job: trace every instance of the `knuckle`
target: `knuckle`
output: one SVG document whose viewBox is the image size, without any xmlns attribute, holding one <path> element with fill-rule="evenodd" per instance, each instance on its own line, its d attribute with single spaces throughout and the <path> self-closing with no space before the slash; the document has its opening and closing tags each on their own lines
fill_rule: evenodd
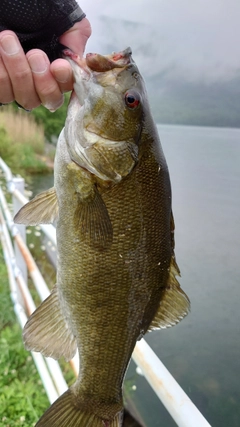
<svg viewBox="0 0 240 427">
<path fill-rule="evenodd" d="M 2 85 L 7 84 L 11 83 L 10 82 L 10 79 L 8 74 L 6 70 L 1 61 L 1 57 L 0 59 L 0 82 L 1 84 L 0 89 L 2 89 Z"/>
<path fill-rule="evenodd" d="M 27 81 L 32 82 L 32 74 L 30 68 L 25 68 L 21 70 L 16 70 L 13 77 L 13 80 L 17 82 L 15 83 L 19 85 L 23 82 L 25 83 L 29 82 Z"/>
<path fill-rule="evenodd" d="M 11 83 L 8 77 L 6 76 L 1 76 L 0 74 L 0 102 L 4 104 L 5 102 L 6 104 L 11 102 L 14 101 L 14 96 Z"/>
<path fill-rule="evenodd" d="M 39 96 L 42 98 L 59 98 L 61 97 L 61 93 L 57 85 L 57 84 L 52 83 L 52 84 L 42 86 L 38 91 Z"/>
<path fill-rule="evenodd" d="M 1 74 L 0 72 L 0 91 L 1 93 L 3 89 L 5 92 L 5 90 L 7 86 L 11 86 L 10 81 L 10 80 L 7 74 Z"/>
</svg>

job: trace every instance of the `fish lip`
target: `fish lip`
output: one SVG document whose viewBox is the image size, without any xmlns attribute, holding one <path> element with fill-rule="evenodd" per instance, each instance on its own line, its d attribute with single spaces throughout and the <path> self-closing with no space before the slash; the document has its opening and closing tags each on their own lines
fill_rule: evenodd
<svg viewBox="0 0 240 427">
<path fill-rule="evenodd" d="M 124 61 L 128 64 L 132 62 L 132 51 L 131 47 L 129 47 L 124 50 L 117 53 L 115 52 L 112 53 L 112 60 L 116 62 L 122 60 L 126 60 Z"/>
<path fill-rule="evenodd" d="M 67 60 L 71 65 L 75 72 L 78 74 L 80 73 L 82 79 L 88 81 L 90 78 L 92 73 L 88 66 L 87 67 L 86 59 L 73 52 L 71 49 L 64 49 L 63 52 L 63 58 Z"/>
<path fill-rule="evenodd" d="M 87 98 L 87 94 L 89 89 L 90 82 L 92 81 L 93 76 L 92 72 L 89 68 L 86 63 L 86 59 L 81 57 L 69 49 L 63 49 L 63 58 L 67 60 L 70 64 L 73 71 L 74 80 L 73 89 L 74 87 L 73 94 L 75 94 L 78 99 L 80 106 L 82 106 Z"/>
<path fill-rule="evenodd" d="M 86 62 L 88 67 L 94 72 L 104 72 L 112 70 L 115 68 L 124 68 L 134 62 L 133 61 L 131 55 L 132 55 L 132 51 L 130 47 L 126 49 L 117 53 L 115 52 L 109 55 L 103 55 L 95 53 L 88 53 L 86 56 Z"/>
</svg>

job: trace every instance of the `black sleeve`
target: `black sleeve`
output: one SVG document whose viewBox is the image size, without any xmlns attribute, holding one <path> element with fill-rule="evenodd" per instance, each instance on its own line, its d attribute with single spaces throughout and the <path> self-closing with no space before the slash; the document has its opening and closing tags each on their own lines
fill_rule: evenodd
<svg viewBox="0 0 240 427">
<path fill-rule="evenodd" d="M 7 29 L 14 31 L 17 35 L 26 53 L 29 49 L 38 48 L 44 50 L 51 61 L 61 56 L 60 46 L 58 42 L 58 37 L 74 25 L 75 23 L 80 21 L 86 16 L 81 9 L 75 0 L 0 0 L 0 31 Z"/>
</svg>

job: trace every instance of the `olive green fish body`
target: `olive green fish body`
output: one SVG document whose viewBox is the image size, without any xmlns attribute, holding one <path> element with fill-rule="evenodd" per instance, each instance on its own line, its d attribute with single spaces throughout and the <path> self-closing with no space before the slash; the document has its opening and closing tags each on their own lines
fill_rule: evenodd
<svg viewBox="0 0 240 427">
<path fill-rule="evenodd" d="M 149 330 L 170 326 L 179 322 L 188 313 L 189 301 L 175 277 L 179 273 L 174 254 L 174 225 L 171 209 L 171 188 L 168 170 L 155 125 L 150 112 L 143 80 L 131 57 L 130 50 L 107 56 L 90 55 L 84 60 L 70 56 L 76 63 L 72 64 L 76 80 L 75 92 L 70 103 L 66 125 L 59 138 L 54 170 L 54 189 L 38 196 L 21 210 L 16 218 L 16 222 L 31 223 L 56 220 L 57 246 L 58 251 L 57 284 L 51 295 L 30 318 L 25 327 L 24 337 L 26 347 L 55 358 L 63 355 L 70 360 L 78 347 L 80 359 L 80 371 L 76 383 L 54 403 L 38 422 L 36 426 L 67 426 L 120 427 L 123 407 L 122 396 L 122 384 L 127 367 L 136 342 Z"/>
<path fill-rule="evenodd" d="M 103 250 L 92 247 L 82 241 L 76 228 L 75 212 L 78 211 L 78 196 L 70 193 L 74 186 L 68 174 L 66 165 L 66 186 L 61 185 L 61 191 L 68 195 L 63 202 L 59 202 L 59 218 L 57 228 L 59 259 L 58 276 L 57 282 L 69 311 L 71 311 L 71 320 L 80 351 L 81 367 L 80 381 L 78 385 L 81 391 L 80 396 L 84 396 L 84 392 L 97 396 L 110 397 L 117 393 L 116 399 L 120 399 L 122 379 L 137 339 L 145 333 L 158 307 L 160 297 L 168 276 L 168 270 L 172 253 L 170 229 L 170 214 L 171 210 L 170 187 L 167 168 L 164 159 L 159 159 L 149 140 L 149 148 L 130 176 L 119 184 L 106 189 L 101 195 L 106 206 L 113 228 L 113 239 L 111 247 Z M 64 212 L 63 219 L 60 212 Z M 58 187 L 56 182 L 57 195 Z"/>
</svg>

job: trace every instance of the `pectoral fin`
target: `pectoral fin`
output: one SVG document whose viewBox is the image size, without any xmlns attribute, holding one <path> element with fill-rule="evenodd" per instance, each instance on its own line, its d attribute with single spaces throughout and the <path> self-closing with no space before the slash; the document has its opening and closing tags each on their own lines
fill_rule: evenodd
<svg viewBox="0 0 240 427">
<path fill-rule="evenodd" d="M 80 198 L 78 206 L 75 212 L 75 226 L 80 234 L 81 239 L 88 243 L 90 246 L 100 250 L 104 250 L 111 246 L 112 241 L 113 237 L 113 231 L 111 221 L 105 204 L 102 198 L 97 189 L 95 189 L 94 197 L 82 202 Z"/>
<path fill-rule="evenodd" d="M 53 223 L 57 219 L 58 213 L 58 204 L 56 192 L 54 187 L 50 189 L 41 193 L 21 208 L 14 218 L 14 222 L 20 224 L 31 225 L 46 224 Z"/>
<path fill-rule="evenodd" d="M 150 331 L 157 329 L 162 329 L 173 326 L 181 321 L 188 313 L 190 309 L 190 302 L 188 297 L 181 288 L 179 283 L 175 276 L 180 274 L 180 272 L 174 257 L 172 257 L 169 274 L 168 282 L 156 314 L 153 320 L 148 329 Z"/>
<path fill-rule="evenodd" d="M 92 174 L 76 165 L 74 162 L 70 162 L 67 167 L 69 180 L 73 187 L 77 196 L 77 206 L 74 213 L 74 223 L 76 232 L 79 236 L 80 240 L 97 249 L 102 250 L 107 249 L 112 244 L 113 233 L 111 221 L 105 204 L 99 192 L 95 179 Z"/>
<path fill-rule="evenodd" d="M 24 328 L 23 337 L 26 349 L 28 350 L 40 352 L 46 357 L 51 357 L 58 360 L 63 355 L 67 361 L 71 359 L 76 352 L 77 347 L 75 338 L 72 333 L 71 329 L 62 313 L 58 296 L 57 286 L 55 286 L 50 295 L 33 313 L 28 320 Z"/>
</svg>

